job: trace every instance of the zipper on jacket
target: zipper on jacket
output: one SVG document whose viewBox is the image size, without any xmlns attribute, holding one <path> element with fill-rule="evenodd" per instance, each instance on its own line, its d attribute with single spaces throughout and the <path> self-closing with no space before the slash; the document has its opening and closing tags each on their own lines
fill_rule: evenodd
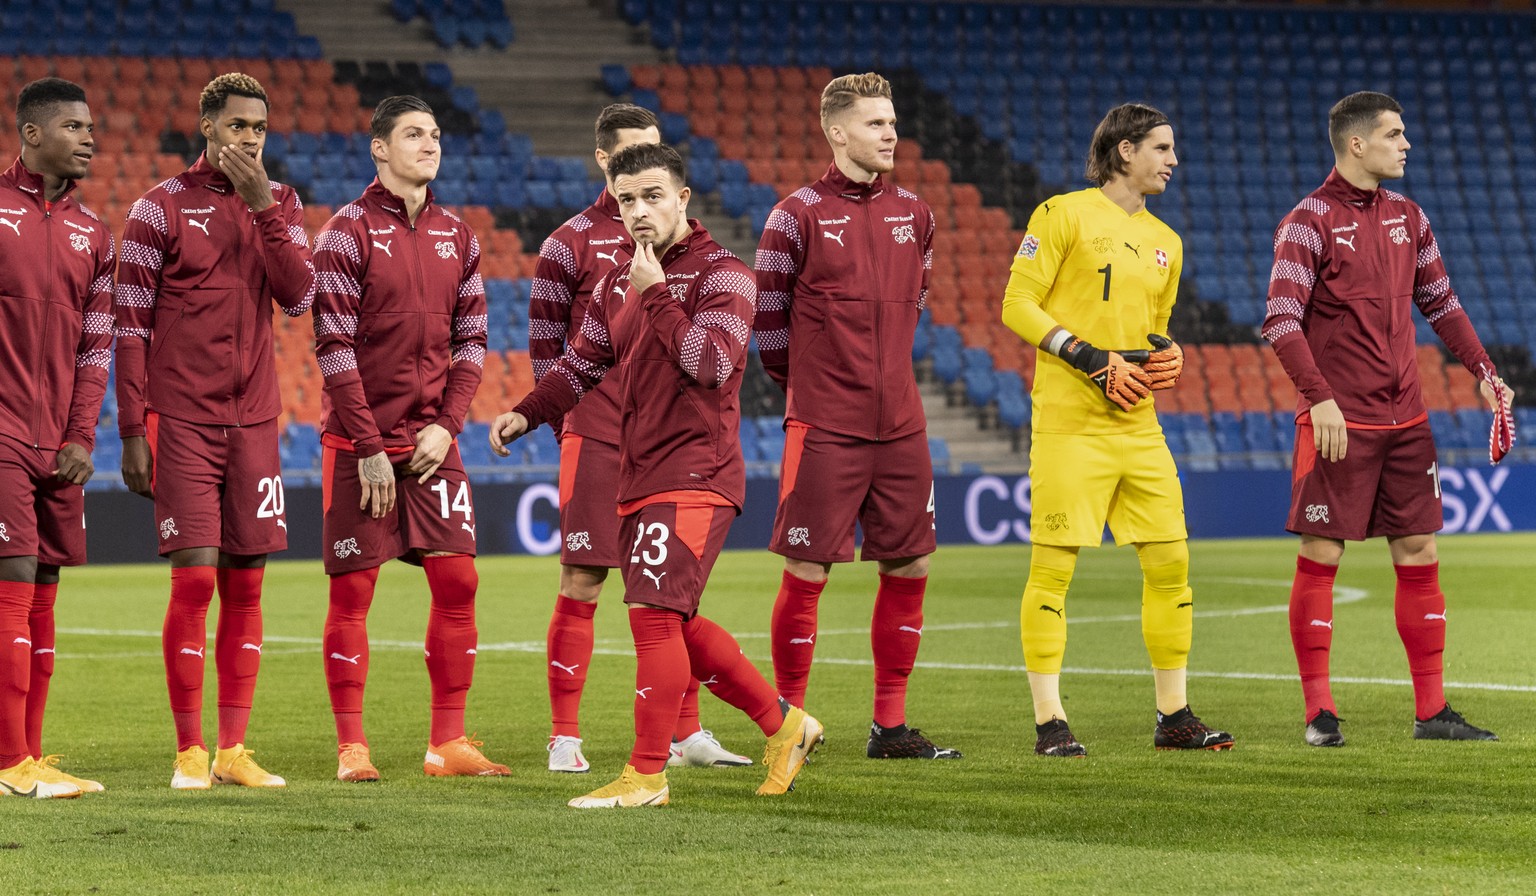
<svg viewBox="0 0 1536 896">
<path fill-rule="evenodd" d="M 417 225 L 406 217 L 408 232 L 412 245 L 411 255 L 417 297 L 422 297 L 426 295 L 420 250 L 420 244 Z M 417 385 L 416 392 L 419 399 L 424 393 L 425 381 L 422 369 L 423 352 L 417 350 L 415 362 Z M 425 346 L 425 312 L 419 312 L 417 346 Z M 425 207 L 418 213 L 417 222 L 427 211 Z M 414 438 L 414 434 L 410 432 L 410 424 L 408 420 L 406 432 Z M 452 362 L 450 353 L 449 367 L 451 370 Z M 450 346 L 453 337 L 450 333 Z"/>
<path fill-rule="evenodd" d="M 43 194 L 38 195 L 43 208 L 45 251 L 45 262 L 50 282 L 50 293 L 59 294 L 58 285 L 55 280 L 58 276 L 54 258 L 53 217 L 49 204 Z M 40 417 L 45 391 L 42 383 L 37 383 L 33 398 L 33 415 L 32 436 L 34 440 L 33 448 L 41 448 L 38 438 L 41 424 Z M 41 338 L 38 347 L 46 352 L 49 343 L 48 335 L 51 312 L 49 300 L 45 296 L 42 303 L 43 321 Z M 39 377 L 46 377 L 47 365 L 45 361 L 39 368 Z M 68 423 L 66 418 L 65 427 L 67 431 Z"/>
<path fill-rule="evenodd" d="M 878 294 L 872 303 L 874 314 L 875 375 L 874 380 L 876 403 L 876 413 L 873 440 L 877 442 L 882 441 L 884 418 L 884 365 L 882 329 L 883 309 Z M 873 221 L 875 215 L 873 197 L 867 197 L 860 203 L 866 237 L 868 254 L 867 258 L 878 267 L 882 267 L 878 262 L 875 249 L 875 233 Z M 883 282 L 877 282 L 876 287 L 877 294 L 883 292 Z"/>
<path fill-rule="evenodd" d="M 236 361 L 233 372 L 234 378 L 232 397 L 234 426 L 243 426 L 241 399 L 247 384 L 243 379 L 244 368 L 243 355 L 243 304 L 236 304 L 235 337 L 234 348 Z M 235 194 L 238 208 L 244 201 Z M 243 227 L 241 238 L 237 243 L 243 242 L 245 236 Z M 249 223 L 255 227 L 254 213 Z M 265 283 L 265 271 L 263 267 L 263 282 Z"/>
</svg>

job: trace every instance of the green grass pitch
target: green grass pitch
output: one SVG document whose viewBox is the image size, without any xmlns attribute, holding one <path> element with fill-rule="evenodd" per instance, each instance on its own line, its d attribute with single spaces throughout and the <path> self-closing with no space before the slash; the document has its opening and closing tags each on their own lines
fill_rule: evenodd
<svg viewBox="0 0 1536 896">
<path fill-rule="evenodd" d="M 827 724 L 827 744 L 786 798 L 755 798 L 761 770 L 673 770 L 670 808 L 621 812 L 567 810 L 565 800 L 609 781 L 630 748 L 633 663 L 616 577 L 598 616 L 598 647 L 583 709 L 589 775 L 559 776 L 545 771 L 547 720 L 543 643 L 558 572 L 554 558 L 485 558 L 480 564 L 480 652 L 469 716 L 489 755 L 513 766 L 510 779 L 427 780 L 422 773 L 428 690 L 420 649 L 427 595 L 419 569 L 387 566 L 370 621 L 374 650 L 366 713 L 380 785 L 336 783 L 333 735 L 318 647 L 327 591 L 318 563 L 273 562 L 266 577 L 266 649 L 249 742 L 263 766 L 289 779 L 286 791 L 175 793 L 167 788 L 174 745 L 157 639 L 169 578 L 163 565 L 67 570 L 59 601 L 59 657 L 44 747 L 67 755 L 65 769 L 104 781 L 108 792 L 65 802 L 0 801 L 0 892 L 16 894 L 465 893 L 1147 893 L 1151 892 L 1326 893 L 1536 892 L 1536 685 L 1530 648 L 1536 613 L 1529 599 L 1531 535 L 1444 538 L 1441 574 L 1450 602 L 1449 698 L 1470 720 L 1500 732 L 1502 743 L 1418 743 L 1409 737 L 1413 705 L 1391 611 L 1392 577 L 1383 543 L 1350 547 L 1341 573 L 1334 656 L 1335 688 L 1350 744 L 1339 751 L 1306 748 L 1284 609 L 1295 555 L 1292 541 L 1222 541 L 1192 545 L 1197 622 L 1190 691 L 1195 711 L 1238 737 L 1232 753 L 1167 754 L 1152 750 L 1152 688 L 1138 627 L 1139 577 L 1132 550 L 1085 551 L 1068 604 L 1070 638 L 1063 687 L 1074 730 L 1090 750 L 1087 760 L 1038 759 L 1018 638 L 1018 603 L 1028 564 L 1028 547 L 944 548 L 933 559 L 923 647 L 910 698 L 910 721 L 966 753 L 959 763 L 875 762 L 863 758 L 872 686 L 867 632 L 875 575 L 870 564 L 837 567 L 824 599 L 808 708 Z M 781 564 L 765 551 L 722 556 L 704 601 L 705 612 L 738 636 L 746 653 L 768 671 L 767 623 Z M 760 758 L 762 737 L 746 718 L 706 696 L 703 721 L 728 746 Z M 215 733 L 210 661 L 206 733 Z"/>
</svg>

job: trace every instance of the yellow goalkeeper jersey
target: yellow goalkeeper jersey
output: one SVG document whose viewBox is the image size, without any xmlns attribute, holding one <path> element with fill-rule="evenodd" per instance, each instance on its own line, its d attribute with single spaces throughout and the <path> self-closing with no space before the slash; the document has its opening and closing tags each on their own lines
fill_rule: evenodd
<svg viewBox="0 0 1536 896">
<path fill-rule="evenodd" d="M 1037 345 L 1054 323 L 1103 350 L 1150 349 L 1147 333 L 1166 334 L 1182 266 L 1182 239 L 1147 209 L 1130 216 L 1096 187 L 1051 197 L 1036 209 L 1012 264 L 1003 318 L 1020 336 Z M 1128 413 L 1117 408 L 1081 373 L 1055 355 L 1039 352 L 1032 392 L 1034 430 L 1040 432 L 1103 434 L 1133 432 L 1158 426 L 1150 395 Z"/>
</svg>

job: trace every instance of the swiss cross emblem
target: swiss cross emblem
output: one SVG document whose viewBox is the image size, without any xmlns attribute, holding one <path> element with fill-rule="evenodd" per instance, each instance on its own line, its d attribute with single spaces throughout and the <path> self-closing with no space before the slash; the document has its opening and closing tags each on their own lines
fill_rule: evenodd
<svg viewBox="0 0 1536 896">
<path fill-rule="evenodd" d="M 1166 252 L 1158 248 L 1155 252 L 1155 257 L 1156 263 L 1163 268 L 1168 268 L 1168 260 Z"/>
</svg>

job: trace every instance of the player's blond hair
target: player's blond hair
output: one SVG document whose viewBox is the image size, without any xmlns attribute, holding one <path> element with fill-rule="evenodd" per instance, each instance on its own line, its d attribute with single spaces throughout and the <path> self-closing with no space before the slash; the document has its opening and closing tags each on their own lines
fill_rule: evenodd
<svg viewBox="0 0 1536 896">
<path fill-rule="evenodd" d="M 824 133 L 828 131 L 832 120 L 849 109 L 861 98 L 892 98 L 892 89 L 888 80 L 873 71 L 861 74 L 850 74 L 835 78 L 824 87 L 820 101 L 820 123 Z"/>
<path fill-rule="evenodd" d="M 224 108 L 230 96 L 242 96 L 261 100 L 265 104 L 269 105 L 267 94 L 261 84 L 252 76 L 237 71 L 216 76 L 202 91 L 200 97 L 200 116 L 213 118 Z"/>
</svg>

